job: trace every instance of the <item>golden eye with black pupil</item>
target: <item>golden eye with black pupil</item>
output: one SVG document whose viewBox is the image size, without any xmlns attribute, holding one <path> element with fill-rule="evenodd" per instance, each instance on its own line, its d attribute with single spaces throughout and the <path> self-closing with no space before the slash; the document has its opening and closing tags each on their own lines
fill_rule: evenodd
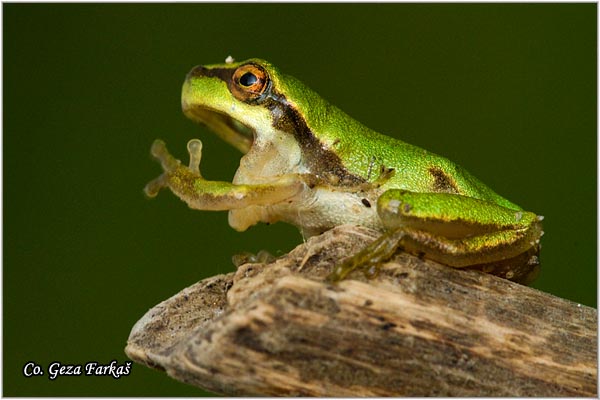
<svg viewBox="0 0 600 400">
<path fill-rule="evenodd" d="M 261 67 L 255 64 L 249 64 L 238 67 L 234 72 L 231 80 L 229 83 L 229 88 L 232 94 L 238 99 L 245 102 L 255 102 L 260 100 L 265 92 L 269 85 L 269 80 L 267 72 Z"/>
</svg>

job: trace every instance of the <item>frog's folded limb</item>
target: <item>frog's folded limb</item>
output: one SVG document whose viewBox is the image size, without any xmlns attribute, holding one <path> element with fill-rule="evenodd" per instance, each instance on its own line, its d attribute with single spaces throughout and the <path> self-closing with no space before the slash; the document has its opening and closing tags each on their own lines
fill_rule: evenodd
<svg viewBox="0 0 600 400">
<path fill-rule="evenodd" d="M 290 174 L 274 177 L 272 182 L 257 184 L 233 184 L 228 182 L 204 180 L 199 169 L 202 145 L 200 141 L 196 139 L 188 142 L 188 151 L 190 155 L 190 166 L 184 166 L 169 153 L 164 142 L 158 139 L 154 142 L 151 149 L 151 153 L 162 165 L 164 173 L 146 185 L 144 191 L 150 197 L 156 196 L 161 189 L 167 187 L 177 196 L 188 204 L 191 208 L 203 210 L 227 210 L 243 208 L 252 205 L 265 205 L 274 204 L 290 198 L 301 192 L 305 185 L 300 175 Z"/>
<path fill-rule="evenodd" d="M 535 249 L 534 253 L 539 252 L 539 244 L 535 241 L 529 241 L 530 238 L 534 238 L 536 234 L 535 229 L 526 230 L 508 233 L 504 231 L 497 232 L 461 239 L 449 239 L 427 232 L 408 227 L 400 227 L 385 233 L 372 243 L 337 266 L 327 279 L 331 281 L 338 281 L 343 279 L 351 272 L 357 269 L 373 274 L 370 270 L 379 268 L 380 264 L 391 258 L 399 247 L 411 253 L 418 254 L 424 254 L 427 258 L 455 268 L 462 268 L 483 265 L 498 263 L 517 258 L 530 249 Z M 505 244 L 495 247 L 489 244 L 500 242 Z"/>
<path fill-rule="evenodd" d="M 539 240 L 542 234 L 541 218 L 532 213 L 506 208 L 495 204 L 483 202 L 477 199 L 443 193 L 419 193 L 391 190 L 380 197 L 378 203 L 378 212 L 387 230 L 382 236 L 362 250 L 336 267 L 328 279 L 334 281 L 340 280 L 357 268 L 365 270 L 376 268 L 392 256 L 398 247 L 415 254 L 424 254 L 426 258 L 457 268 L 480 266 L 488 266 L 493 269 L 506 269 L 505 263 L 519 259 L 522 254 L 532 259 L 535 254 L 536 262 L 530 264 L 532 269 L 537 266 L 537 254 L 539 250 Z"/>
</svg>

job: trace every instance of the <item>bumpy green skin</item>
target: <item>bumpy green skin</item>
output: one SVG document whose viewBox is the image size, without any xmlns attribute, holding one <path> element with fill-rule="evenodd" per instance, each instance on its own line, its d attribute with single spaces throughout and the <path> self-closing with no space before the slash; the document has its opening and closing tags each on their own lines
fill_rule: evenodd
<svg viewBox="0 0 600 400">
<path fill-rule="evenodd" d="M 201 143 L 196 150 L 189 148 L 191 156 L 190 168 L 180 166 L 160 143 L 154 154 L 163 164 L 164 174 L 148 185 L 147 193 L 154 195 L 162 187 L 168 187 L 194 209 L 230 210 L 230 224 L 240 231 L 259 221 L 270 222 L 282 220 L 295 224 L 309 235 L 342 223 L 355 223 L 386 231 L 381 239 L 339 267 L 331 278 L 340 280 L 355 268 L 384 261 L 400 246 L 452 266 L 461 267 L 486 264 L 486 270 L 499 267 L 507 277 L 526 263 L 536 266 L 540 238 L 542 234 L 540 218 L 500 196 L 466 171 L 447 159 L 420 148 L 378 133 L 366 127 L 326 101 L 293 77 L 285 75 L 266 60 L 252 59 L 237 63 L 217 64 L 194 68 L 188 75 L 182 88 L 182 108 L 188 117 L 209 127 L 225 140 L 245 153 L 233 183 L 206 181 L 200 174 Z M 264 95 L 248 100 L 244 87 L 233 76 L 249 66 L 259 68 L 267 77 Z M 377 202 L 377 213 L 371 207 L 372 202 Z"/>
</svg>

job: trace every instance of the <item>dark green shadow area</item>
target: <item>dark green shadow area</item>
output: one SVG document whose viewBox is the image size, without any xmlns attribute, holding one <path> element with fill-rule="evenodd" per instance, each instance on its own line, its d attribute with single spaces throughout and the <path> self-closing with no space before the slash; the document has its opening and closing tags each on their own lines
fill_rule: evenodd
<svg viewBox="0 0 600 400">
<path fill-rule="evenodd" d="M 505 197 L 546 217 L 542 256 L 542 274 L 533 287 L 590 306 L 596 306 L 597 259 L 596 92 L 597 25 L 595 4 L 327 4 L 149 4 L 3 4 L 4 53 L 3 100 L 4 233 L 3 284 L 4 396 L 187 396 L 210 395 L 137 364 L 129 375 L 116 380 L 110 377 L 23 377 L 23 368 L 30 360 L 45 368 L 54 361 L 70 364 L 126 362 L 123 351 L 131 326 L 151 307 L 206 276 L 233 271 L 229 256 L 241 251 L 287 252 L 302 241 L 297 229 L 289 225 L 257 226 L 241 234 L 228 227 L 226 213 L 194 212 L 167 192 L 150 201 L 144 198 L 141 188 L 161 170 L 148 156 L 152 139 L 163 138 L 175 154 L 184 159 L 186 141 L 199 136 L 204 142 L 203 172 L 207 178 L 230 180 L 239 162 L 239 153 L 206 130 L 185 119 L 180 110 L 180 88 L 186 73 L 196 64 L 221 62 L 230 54 L 239 60 L 251 57 L 268 59 L 368 126 L 457 161 Z"/>
</svg>

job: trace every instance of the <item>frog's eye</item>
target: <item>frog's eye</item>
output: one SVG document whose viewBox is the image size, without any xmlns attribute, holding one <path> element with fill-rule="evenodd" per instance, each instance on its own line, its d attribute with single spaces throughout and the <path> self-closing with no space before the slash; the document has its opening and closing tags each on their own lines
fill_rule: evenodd
<svg viewBox="0 0 600 400">
<path fill-rule="evenodd" d="M 239 83 L 243 86 L 246 87 L 250 87 L 258 82 L 258 78 L 251 72 L 246 72 L 245 74 L 241 76 Z"/>
<path fill-rule="evenodd" d="M 237 99 L 247 102 L 256 101 L 260 99 L 269 85 L 269 81 L 267 73 L 262 67 L 254 64 L 248 64 L 238 67 L 233 75 L 230 86 L 230 90 Z"/>
</svg>

